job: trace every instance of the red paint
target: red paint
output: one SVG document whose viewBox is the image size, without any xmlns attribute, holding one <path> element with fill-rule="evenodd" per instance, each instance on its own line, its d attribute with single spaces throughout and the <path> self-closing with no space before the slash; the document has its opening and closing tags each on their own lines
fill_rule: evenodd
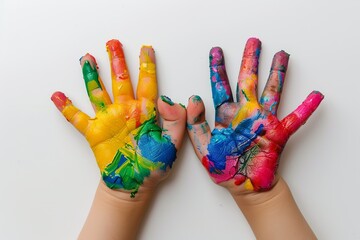
<svg viewBox="0 0 360 240">
<path fill-rule="evenodd" d="M 59 91 L 58 91 L 54 93 L 53 94 L 51 98 L 51 99 L 59 110 L 60 111 L 62 112 L 65 107 L 66 106 L 68 101 L 70 101 L 65 95 L 65 94 Z"/>
</svg>

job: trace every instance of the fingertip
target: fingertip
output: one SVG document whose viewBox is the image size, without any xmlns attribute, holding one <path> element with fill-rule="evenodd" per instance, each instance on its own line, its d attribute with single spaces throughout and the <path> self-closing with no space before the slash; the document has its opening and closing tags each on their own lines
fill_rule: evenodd
<svg viewBox="0 0 360 240">
<path fill-rule="evenodd" d="M 147 73 L 151 74 L 155 74 L 156 70 L 155 59 L 155 53 L 153 48 L 151 47 L 153 46 L 145 46 L 145 45 L 141 47 L 139 59 L 140 59 L 140 71 L 144 71 Z"/>
<path fill-rule="evenodd" d="M 261 49 L 261 42 L 258 38 L 252 37 L 247 40 L 244 52 L 244 57 L 251 56 L 259 57 Z"/>
<path fill-rule="evenodd" d="M 210 50 L 209 55 L 210 66 L 213 66 L 224 65 L 224 58 L 222 49 L 219 47 L 214 47 Z"/>
<path fill-rule="evenodd" d="M 111 39 L 106 43 L 106 47 L 107 51 L 111 57 L 116 57 L 123 58 L 124 56 L 121 42 L 119 40 L 115 39 Z"/>
<path fill-rule="evenodd" d="M 82 66 L 83 67 L 87 61 L 90 64 L 93 69 L 97 68 L 97 64 L 96 60 L 91 54 L 87 53 L 79 59 L 81 67 Z"/>
<path fill-rule="evenodd" d="M 324 96 L 321 92 L 317 91 L 312 91 L 308 96 L 305 101 L 304 103 L 310 107 L 310 108 L 314 110 L 319 106 L 321 102 L 324 98 Z"/>
<path fill-rule="evenodd" d="M 322 101 L 324 98 L 324 96 L 320 91 L 314 90 L 309 94 L 315 96 L 316 96 L 316 97 L 321 99 Z"/>
<path fill-rule="evenodd" d="M 286 72 L 288 66 L 288 62 L 289 60 L 290 54 L 289 54 L 283 50 L 281 50 L 274 55 L 272 63 L 271 70 L 277 71 Z"/>
<path fill-rule="evenodd" d="M 205 107 L 203 102 L 200 96 L 196 95 L 194 95 L 189 98 L 187 110 L 187 123 L 190 124 L 196 124 L 205 121 Z"/>
<path fill-rule="evenodd" d="M 65 108 L 68 103 L 71 103 L 71 101 L 67 98 L 65 94 L 59 91 L 52 93 L 51 99 L 60 112 L 62 112 L 64 108 Z"/>
<path fill-rule="evenodd" d="M 143 63 L 155 63 L 155 52 L 152 46 L 150 45 L 144 45 L 141 47 L 140 54 L 140 62 Z"/>
<path fill-rule="evenodd" d="M 261 40 L 260 42 L 259 38 L 255 37 L 250 37 L 249 39 L 248 37 L 247 43 L 260 43 L 261 45 Z"/>
<path fill-rule="evenodd" d="M 158 98 L 157 104 L 160 115 L 164 120 L 170 121 L 181 120 L 185 120 L 186 114 L 186 109 L 178 103 L 174 103 L 170 98 L 164 95 L 163 95 Z"/>
</svg>

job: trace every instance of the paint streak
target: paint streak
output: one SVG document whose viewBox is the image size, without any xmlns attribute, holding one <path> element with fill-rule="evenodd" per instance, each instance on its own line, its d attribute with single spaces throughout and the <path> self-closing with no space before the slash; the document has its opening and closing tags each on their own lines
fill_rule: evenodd
<svg viewBox="0 0 360 240">
<path fill-rule="evenodd" d="M 160 97 L 162 101 L 170 105 L 171 106 L 175 105 L 174 104 L 174 102 L 168 97 L 164 95 L 161 95 Z"/>
<path fill-rule="evenodd" d="M 88 54 L 87 54 L 81 58 L 80 59 L 80 63 L 82 67 L 82 71 L 84 80 L 88 95 L 93 106 L 96 111 L 103 110 L 107 107 L 105 106 L 112 103 L 111 102 L 110 98 L 105 89 L 99 76 L 97 69 L 97 64 L 95 59 L 92 55 Z"/>
<path fill-rule="evenodd" d="M 138 128 L 131 132 L 137 144 L 133 144 L 131 141 L 126 143 L 123 147 L 119 148 L 112 162 L 106 167 L 102 173 L 103 180 L 109 188 L 116 189 L 123 189 L 131 191 L 131 197 L 134 197 L 140 187 L 143 183 L 145 178 L 150 175 L 151 171 L 159 170 L 166 171 L 167 167 L 171 168 L 173 163 L 176 158 L 176 149 L 169 136 L 167 135 L 162 136 L 163 131 L 155 122 L 155 116 L 145 122 Z"/>
<path fill-rule="evenodd" d="M 257 76 L 258 72 L 259 58 L 261 50 L 261 43 L 259 39 L 255 38 L 250 38 L 247 42 L 244 51 L 241 65 L 238 79 L 237 90 L 237 98 L 239 102 L 258 100 L 256 99 L 257 87 Z"/>
<path fill-rule="evenodd" d="M 186 109 L 186 106 L 184 104 L 180 103 L 179 104 L 182 108 Z"/>
</svg>

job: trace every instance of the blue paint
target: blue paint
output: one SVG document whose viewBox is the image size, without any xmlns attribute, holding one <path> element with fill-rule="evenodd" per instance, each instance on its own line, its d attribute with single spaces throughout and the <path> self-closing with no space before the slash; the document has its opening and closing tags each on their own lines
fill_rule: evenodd
<svg viewBox="0 0 360 240">
<path fill-rule="evenodd" d="M 211 66 L 210 69 L 210 79 L 212 91 L 213 100 L 215 108 L 219 107 L 219 106 L 225 102 L 228 102 L 233 100 L 226 72 L 225 67 L 224 65 L 220 65 L 218 66 Z M 212 61 L 212 57 L 210 54 L 210 62 Z"/>
<path fill-rule="evenodd" d="M 176 158 L 176 149 L 174 145 L 170 140 L 170 136 L 166 135 L 162 136 L 162 138 L 158 136 L 153 136 L 161 133 L 151 131 L 147 134 L 145 134 L 140 137 L 137 144 L 142 156 L 154 162 L 161 162 L 165 165 L 160 169 L 165 170 L 168 166 L 171 168 L 173 163 Z"/>
<path fill-rule="evenodd" d="M 263 105 L 267 102 L 269 101 L 269 97 L 267 96 L 262 96 L 260 99 L 260 104 Z"/>
<path fill-rule="evenodd" d="M 234 130 L 230 127 L 222 129 L 214 129 L 212 133 L 212 137 L 210 142 L 208 146 L 208 150 L 209 154 L 207 156 L 210 161 L 213 165 L 209 168 L 210 173 L 217 172 L 225 169 L 226 165 L 226 156 L 235 156 L 240 157 L 262 131 L 264 127 L 261 123 L 255 132 L 251 132 L 252 127 L 254 124 L 254 122 L 260 118 L 260 113 L 259 113 L 253 117 L 243 120 Z"/>
</svg>

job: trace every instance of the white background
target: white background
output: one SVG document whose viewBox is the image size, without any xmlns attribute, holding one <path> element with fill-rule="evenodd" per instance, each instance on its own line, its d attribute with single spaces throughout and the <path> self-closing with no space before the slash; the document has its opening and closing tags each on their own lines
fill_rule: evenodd
<svg viewBox="0 0 360 240">
<path fill-rule="evenodd" d="M 248 37 L 255 36 L 262 40 L 263 48 L 261 57 L 259 91 L 261 91 L 266 81 L 273 54 L 281 48 L 292 54 L 279 112 L 281 118 L 294 109 L 313 89 L 322 90 L 325 100 L 303 128 L 291 138 L 282 156 L 280 173 L 287 181 L 300 208 L 319 239 L 360 239 L 359 219 L 360 209 L 360 160 L 358 154 L 360 145 L 358 120 L 359 116 L 359 42 L 360 2 L 355 0 L 331 1 L 232 1 L 228 0 L 136 1 L 109 1 L 1 0 L 0 5 L 0 67 L 1 71 L 0 166 L 0 239 L 75 239 L 87 216 L 99 178 L 98 170 L 92 153 L 83 137 L 65 121 L 49 99 L 55 90 L 62 90 L 85 112 L 92 114 L 82 79 L 78 59 L 87 52 L 92 53 L 97 59 L 104 82 L 110 90 L 109 68 L 105 44 L 108 39 L 116 38 L 122 41 L 134 84 L 138 73 L 138 52 L 142 44 L 152 44 L 157 53 L 159 93 L 168 95 L 175 101 L 186 104 L 189 96 L 196 94 L 202 96 L 207 107 L 207 117 L 212 127 L 214 120 L 208 68 L 208 51 L 213 46 L 221 46 L 225 53 L 228 73 L 234 90 L 244 45 Z M 195 155 L 187 137 L 172 174 L 160 188 L 143 227 L 140 240 L 202 239 L 254 239 L 253 233 L 229 194 L 211 182 Z"/>
</svg>

